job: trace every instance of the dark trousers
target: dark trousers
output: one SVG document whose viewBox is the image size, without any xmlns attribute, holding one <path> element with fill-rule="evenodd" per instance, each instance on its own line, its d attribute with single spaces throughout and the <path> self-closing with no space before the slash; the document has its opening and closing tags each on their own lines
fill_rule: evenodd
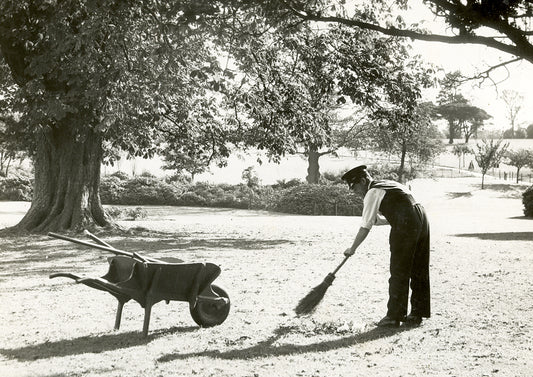
<svg viewBox="0 0 533 377">
<path fill-rule="evenodd" d="M 423 317 L 430 317 L 430 287 L 429 270 L 430 236 L 429 225 L 424 208 L 419 204 L 406 207 L 397 217 L 392 227 L 389 240 L 391 253 L 390 262 L 389 299 L 387 306 L 388 310 L 387 315 L 392 318 L 399 319 L 407 314 L 409 291 L 409 284 L 411 288 L 411 314 Z"/>
</svg>

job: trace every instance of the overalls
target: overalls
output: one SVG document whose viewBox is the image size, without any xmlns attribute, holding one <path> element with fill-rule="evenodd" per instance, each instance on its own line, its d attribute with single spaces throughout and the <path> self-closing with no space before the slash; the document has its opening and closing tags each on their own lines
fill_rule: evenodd
<svg viewBox="0 0 533 377">
<path fill-rule="evenodd" d="M 394 319 L 402 319 L 407 313 L 407 309 L 410 283 L 411 289 L 411 315 L 423 317 L 430 317 L 430 289 L 429 270 L 430 236 L 429 225 L 424 208 L 416 202 L 411 194 L 405 187 L 394 181 L 377 180 L 371 182 L 369 189 L 374 188 L 384 189 L 386 192 L 380 205 L 379 210 L 391 225 L 391 230 L 389 240 L 391 254 L 390 261 L 389 298 L 387 316 Z"/>
</svg>

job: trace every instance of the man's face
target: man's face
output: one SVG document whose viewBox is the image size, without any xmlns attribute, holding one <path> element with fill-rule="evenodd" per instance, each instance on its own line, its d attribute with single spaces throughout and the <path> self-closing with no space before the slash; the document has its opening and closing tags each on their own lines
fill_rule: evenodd
<svg viewBox="0 0 533 377">
<path fill-rule="evenodd" d="M 349 183 L 349 189 L 364 196 L 368 190 L 368 184 L 367 180 L 363 178 L 357 182 L 356 183 L 354 182 Z"/>
</svg>

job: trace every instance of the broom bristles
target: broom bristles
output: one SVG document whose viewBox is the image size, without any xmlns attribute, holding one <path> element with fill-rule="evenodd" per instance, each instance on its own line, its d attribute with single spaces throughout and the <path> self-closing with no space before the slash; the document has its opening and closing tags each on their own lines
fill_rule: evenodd
<svg viewBox="0 0 533 377">
<path fill-rule="evenodd" d="M 332 283 L 335 277 L 333 274 L 328 274 L 322 283 L 317 286 L 310 291 L 307 295 L 300 300 L 298 304 L 294 310 L 297 315 L 308 314 L 314 311 L 325 295 L 326 291 Z"/>
</svg>

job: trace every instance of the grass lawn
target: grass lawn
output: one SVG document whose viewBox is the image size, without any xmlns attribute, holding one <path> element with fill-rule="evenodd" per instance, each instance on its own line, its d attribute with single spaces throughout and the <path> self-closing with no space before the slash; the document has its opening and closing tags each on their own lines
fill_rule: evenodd
<svg viewBox="0 0 533 377">
<path fill-rule="evenodd" d="M 298 318 L 292 312 L 298 301 L 343 259 L 342 251 L 351 244 L 359 223 L 358 217 L 295 216 L 256 211 L 167 207 L 147 207 L 148 219 L 120 222 L 126 228 L 145 228 L 130 234 L 98 234 L 116 248 L 155 257 L 172 256 L 188 261 L 208 261 L 221 265 L 222 273 L 215 282 L 227 291 L 233 304 L 228 318 L 221 326 L 200 329 L 189 315 L 188 304 L 182 302 L 158 303 L 153 307 L 148 338 L 141 337 L 144 310 L 135 302 L 125 304 L 120 331 L 113 331 L 116 301 L 111 295 L 62 278 L 48 279 L 50 272 L 68 271 L 91 277 L 102 276 L 107 269 L 106 252 L 42 236 L 8 237 L 0 238 L 0 256 L 3 268 L 0 273 L 0 376 L 248 376 L 531 376 L 533 368 L 533 220 L 523 217 L 521 194 L 527 187 L 488 181 L 486 190 L 481 190 L 479 178 L 414 180 L 412 190 L 426 208 L 432 227 L 432 317 L 417 328 L 382 330 L 372 324 L 386 312 L 388 268 L 388 227 L 375 227 L 354 257 L 340 271 L 314 315 Z M 28 203 L 0 203 L 0 227 L 16 224 L 28 207 Z"/>
</svg>

